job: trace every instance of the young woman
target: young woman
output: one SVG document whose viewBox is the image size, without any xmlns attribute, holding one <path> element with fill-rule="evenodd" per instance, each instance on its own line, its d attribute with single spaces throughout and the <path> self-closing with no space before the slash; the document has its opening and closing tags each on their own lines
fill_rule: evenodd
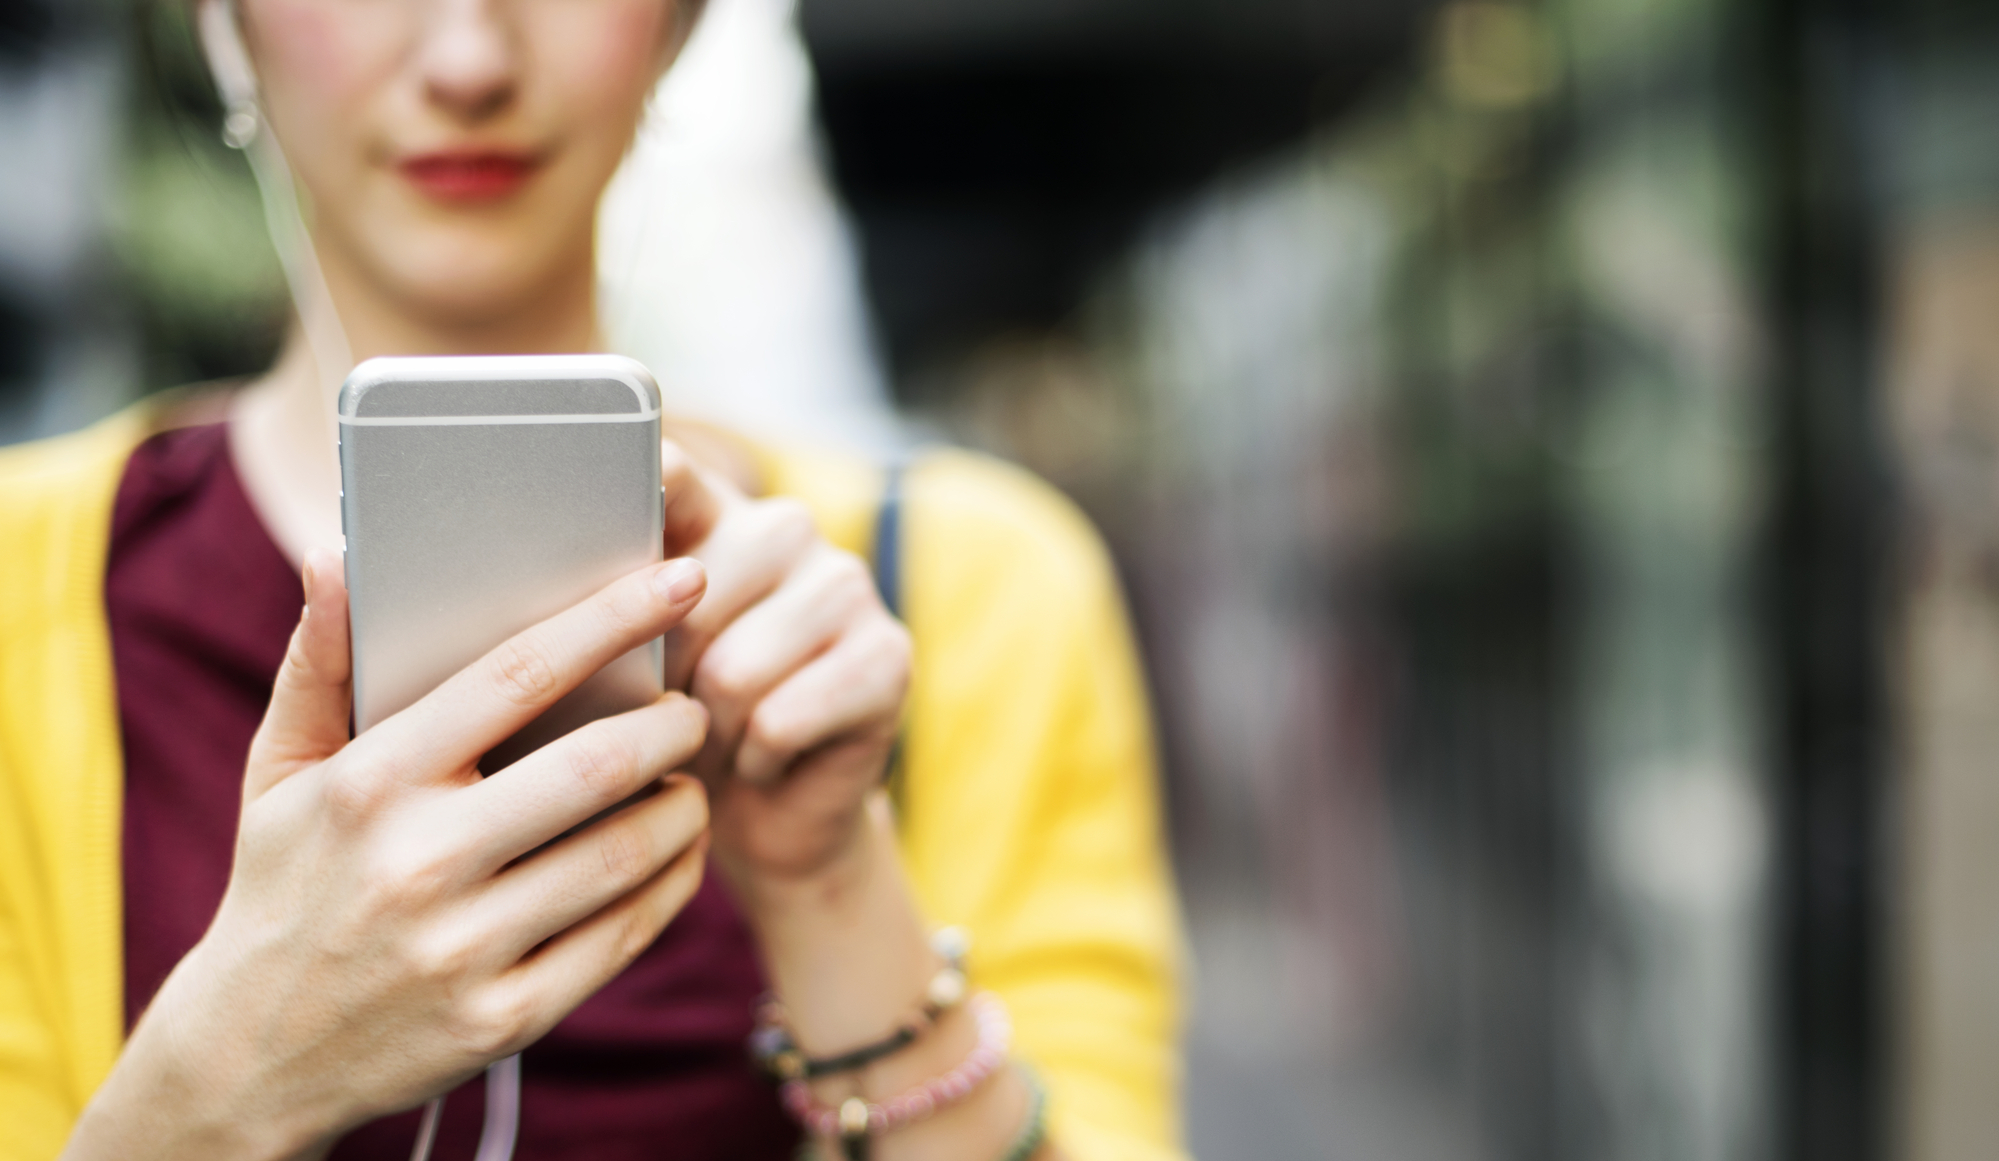
<svg viewBox="0 0 1999 1161">
<path fill-rule="evenodd" d="M 349 740 L 349 660 L 326 376 L 299 330 L 268 374 L 232 392 L 157 400 L 76 435 L 0 454 L 0 1158 L 408 1157 L 421 1104 L 448 1091 L 435 1155 L 469 1157 L 488 1117 L 478 1073 L 520 1052 L 517 1157 L 780 1158 L 800 1148 L 884 1158 L 1175 1157 L 1174 910 L 1161 854 L 1142 696 L 1109 568 L 1085 524 L 1042 486 L 988 461 L 938 452 L 910 469 L 900 535 L 906 629 L 884 609 L 863 562 L 884 484 L 871 465 L 709 437 L 668 445 L 669 558 L 507 643 L 395 719 Z M 259 82 L 261 131 L 275 135 L 312 208 L 311 244 L 353 356 L 596 350 L 593 232 L 597 201 L 696 14 L 689 0 L 240 0 L 230 19 Z M 483 781 L 476 757 L 608 659 L 665 633 L 672 692 L 655 705 L 589 726 Z M 781 1062 L 818 1062 L 783 1098 L 744 1047 L 760 1018 Z M 972 998 L 960 1002 L 941 923 L 969 931 Z M 650 798 L 548 846 L 568 829 L 649 786 Z M 900 737 L 898 794 L 880 789 Z"/>
</svg>

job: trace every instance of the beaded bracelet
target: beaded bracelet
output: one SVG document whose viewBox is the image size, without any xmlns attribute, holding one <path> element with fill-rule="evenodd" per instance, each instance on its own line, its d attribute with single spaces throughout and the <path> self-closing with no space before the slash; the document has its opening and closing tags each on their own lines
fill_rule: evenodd
<svg viewBox="0 0 1999 1161">
<path fill-rule="evenodd" d="M 1016 1071 L 1029 1090 L 1030 1100 L 1028 1114 L 1020 1131 L 999 1161 L 1028 1161 L 1048 1139 L 1046 1113 L 1047 1091 L 1036 1070 L 1023 1064 L 1016 1064 Z"/>
<path fill-rule="evenodd" d="M 969 1096 L 1005 1064 L 1012 1031 L 1006 1008 L 996 995 L 982 992 L 972 998 L 969 1005 L 978 1027 L 978 1042 L 964 1061 L 944 1075 L 922 1083 L 878 1104 L 854 1096 L 833 1107 L 816 1102 L 804 1080 L 786 1081 L 781 1088 L 781 1101 L 788 1112 L 813 1136 L 838 1138 L 847 1161 L 865 1161 L 869 1138 L 927 1118 Z"/>
<path fill-rule="evenodd" d="M 750 1053 L 767 1073 L 781 1081 L 809 1080 L 863 1068 L 906 1047 L 965 997 L 967 989 L 964 961 L 969 942 L 962 929 L 947 926 L 934 932 L 929 943 L 943 963 L 926 987 L 923 1003 L 915 1020 L 903 1024 L 881 1041 L 825 1058 L 806 1058 L 785 1025 L 783 1007 L 773 999 L 763 1004 L 758 1015 L 758 1023 L 750 1039 Z"/>
</svg>

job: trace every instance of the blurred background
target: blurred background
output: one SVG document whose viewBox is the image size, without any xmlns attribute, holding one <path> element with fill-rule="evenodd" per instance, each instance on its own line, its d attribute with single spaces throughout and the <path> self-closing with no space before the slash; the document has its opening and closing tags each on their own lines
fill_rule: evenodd
<svg viewBox="0 0 1999 1161">
<path fill-rule="evenodd" d="M 605 206 L 601 268 L 611 340 L 651 364 L 678 405 L 778 439 L 830 440 L 873 452 L 950 440 L 1023 462 L 1077 499 L 1114 547 L 1148 657 L 1195 967 L 1185 1098 L 1193 1147 L 1208 1159 L 1968 1159 L 1999 1154 L 1999 17 L 1990 4 L 1825 0 L 714 0 Z M 150 389 L 259 370 L 289 311 L 247 170 L 217 139 L 220 114 L 177 6 L 116 0 L 9 0 L 0 11 L 0 443 L 76 428 Z"/>
</svg>

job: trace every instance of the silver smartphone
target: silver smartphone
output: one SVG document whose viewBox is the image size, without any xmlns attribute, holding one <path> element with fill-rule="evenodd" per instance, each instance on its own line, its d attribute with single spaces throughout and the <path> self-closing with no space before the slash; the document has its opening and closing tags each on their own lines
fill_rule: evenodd
<svg viewBox="0 0 1999 1161">
<path fill-rule="evenodd" d="M 338 400 L 343 529 L 353 642 L 355 726 L 361 732 L 399 711 L 515 633 L 576 603 L 623 575 L 662 559 L 663 511 L 659 390 L 649 373 L 633 360 L 605 355 L 370 359 L 348 376 Z M 655 641 L 613 662 L 480 763 L 489 773 L 590 720 L 649 704 L 662 693 L 662 644 Z"/>
</svg>

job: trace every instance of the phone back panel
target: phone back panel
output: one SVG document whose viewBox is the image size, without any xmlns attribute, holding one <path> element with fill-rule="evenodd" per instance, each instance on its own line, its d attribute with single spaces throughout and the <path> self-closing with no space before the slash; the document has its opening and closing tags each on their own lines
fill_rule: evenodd
<svg viewBox="0 0 1999 1161">
<path fill-rule="evenodd" d="M 342 391 L 339 403 L 343 522 L 354 649 L 356 727 L 362 731 L 401 710 L 510 636 L 584 599 L 613 580 L 662 557 L 659 394 L 648 373 L 635 362 L 610 355 L 375 359 L 356 367 Z M 487 758 L 489 771 L 590 720 L 650 703 L 662 693 L 662 646 L 656 641 L 615 661 Z"/>
</svg>

